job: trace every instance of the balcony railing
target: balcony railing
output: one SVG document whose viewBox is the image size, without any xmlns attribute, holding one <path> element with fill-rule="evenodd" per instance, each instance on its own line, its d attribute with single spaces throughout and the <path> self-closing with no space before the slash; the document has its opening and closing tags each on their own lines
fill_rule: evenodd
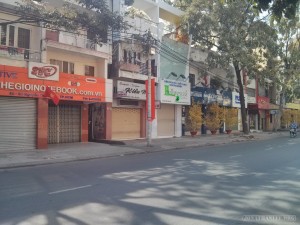
<svg viewBox="0 0 300 225">
<path fill-rule="evenodd" d="M 2 45 L 0 45 L 0 57 L 3 57 L 16 60 L 21 60 L 27 61 L 40 62 L 41 58 L 41 52 L 28 49 L 14 47 Z"/>
<path fill-rule="evenodd" d="M 60 31 L 61 32 L 51 31 L 47 31 L 46 35 L 46 39 L 52 41 L 77 47 L 91 50 L 108 53 L 109 49 L 109 48 L 108 44 L 103 43 L 105 44 L 99 45 L 94 43 L 90 40 L 85 37 L 86 36 L 81 35 L 77 35 L 66 32 Z"/>
</svg>

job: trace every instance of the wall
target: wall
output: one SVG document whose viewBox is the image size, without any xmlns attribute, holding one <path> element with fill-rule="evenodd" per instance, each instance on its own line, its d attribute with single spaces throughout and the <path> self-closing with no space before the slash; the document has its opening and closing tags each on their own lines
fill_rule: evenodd
<svg viewBox="0 0 300 225">
<path fill-rule="evenodd" d="M 85 65 L 94 66 L 95 68 L 95 77 L 104 78 L 108 77 L 107 76 L 107 71 L 106 73 L 107 67 L 107 60 L 99 58 L 97 60 L 97 58 L 85 55 L 77 54 L 73 54 L 72 52 L 68 52 L 54 49 L 48 47 L 47 54 L 47 63 L 50 63 L 50 59 L 54 59 L 59 60 L 71 62 L 75 64 L 75 74 L 82 75 L 84 75 L 85 71 Z"/>
<path fill-rule="evenodd" d="M 185 63 L 188 59 L 188 45 L 178 42 L 177 42 L 166 37 L 163 37 L 162 42 L 165 50 L 162 50 L 160 54 L 161 55 L 160 62 L 160 78 L 163 79 L 168 79 L 175 80 L 179 77 L 180 73 L 181 74 L 185 75 L 186 70 L 186 66 L 188 66 L 189 65 Z M 170 56 L 166 53 L 165 49 L 166 50 L 172 53 L 176 56 L 180 58 L 179 60 L 172 58 L 175 56 Z M 168 76 L 172 72 L 177 73 L 178 77 Z M 180 77 L 177 81 L 183 81 Z M 175 53 L 170 49 L 174 49 Z M 189 74 L 186 74 L 186 78 L 187 76 Z"/>
</svg>

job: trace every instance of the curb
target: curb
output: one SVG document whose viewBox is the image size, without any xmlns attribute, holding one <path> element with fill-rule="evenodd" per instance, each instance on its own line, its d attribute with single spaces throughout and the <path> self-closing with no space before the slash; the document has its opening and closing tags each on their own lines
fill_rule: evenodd
<svg viewBox="0 0 300 225">
<path fill-rule="evenodd" d="M 218 142 L 212 143 L 206 143 L 186 144 L 183 146 L 168 146 L 167 148 L 163 148 L 160 146 L 155 146 L 150 147 L 144 146 L 136 146 L 124 145 L 137 150 L 115 154 L 99 155 L 85 156 L 81 157 L 54 159 L 50 159 L 48 162 L 47 159 L 34 162 L 14 163 L 7 165 L 1 166 L 0 164 L 0 169 L 13 169 L 34 166 L 41 166 L 46 165 L 57 164 L 66 162 L 67 163 L 79 161 L 86 161 L 95 159 L 119 157 L 126 156 L 142 154 L 146 154 L 160 152 L 164 152 L 182 149 L 189 149 L 207 147 L 219 146 L 229 144 L 235 144 L 247 141 L 259 141 L 271 139 L 276 138 L 278 136 L 282 136 L 282 133 L 274 133 L 278 135 L 275 137 L 272 135 L 265 136 L 262 138 L 255 137 L 254 135 L 250 134 L 249 135 L 233 136 L 226 140 L 219 143 Z"/>
</svg>

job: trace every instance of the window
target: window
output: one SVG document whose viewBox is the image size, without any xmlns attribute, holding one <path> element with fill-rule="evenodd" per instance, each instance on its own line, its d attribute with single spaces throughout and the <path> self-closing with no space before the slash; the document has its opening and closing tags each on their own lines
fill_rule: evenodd
<svg viewBox="0 0 300 225">
<path fill-rule="evenodd" d="M 14 26 L 10 26 L 9 29 L 9 41 L 8 46 L 14 46 L 14 41 L 15 31 L 15 27 Z"/>
<path fill-rule="evenodd" d="M 50 64 L 59 66 L 59 72 L 67 73 L 72 74 L 74 74 L 74 63 L 65 61 L 58 60 L 54 59 L 50 59 Z"/>
<path fill-rule="evenodd" d="M 1 40 L 0 38 L 0 44 L 2 45 L 6 45 L 7 31 L 7 25 L 0 25 L 0 31 L 1 31 L 0 36 Z"/>
<path fill-rule="evenodd" d="M 17 47 L 21 48 L 30 49 L 30 31 L 29 29 L 19 28 L 14 27 L 16 26 L 8 25 L 0 25 L 0 44 L 2 45 L 6 45 L 12 47 Z M 16 32 L 16 28 L 17 30 L 19 32 Z"/>
<path fill-rule="evenodd" d="M 22 28 L 18 28 L 18 47 L 28 49 L 30 48 L 30 30 Z"/>
<path fill-rule="evenodd" d="M 194 87 L 195 85 L 195 74 L 189 74 L 189 82 L 191 83 L 191 87 Z"/>
<path fill-rule="evenodd" d="M 94 76 L 94 67 L 92 66 L 87 66 L 86 64 L 85 69 L 85 75 L 88 76 Z"/>
<path fill-rule="evenodd" d="M 69 67 L 69 66 L 68 62 L 64 61 L 63 62 L 63 70 L 61 70 L 65 73 L 68 73 Z"/>
<path fill-rule="evenodd" d="M 124 54 L 123 58 L 124 62 L 127 62 L 127 52 L 128 51 L 124 50 Z"/>
</svg>

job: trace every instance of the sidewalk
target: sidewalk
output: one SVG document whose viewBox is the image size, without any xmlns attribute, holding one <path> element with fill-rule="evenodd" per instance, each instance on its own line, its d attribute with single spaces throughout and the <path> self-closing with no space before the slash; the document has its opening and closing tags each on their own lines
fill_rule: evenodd
<svg viewBox="0 0 300 225">
<path fill-rule="evenodd" d="M 21 152 L 17 152 L 10 150 L 4 153 L 0 153 L 0 169 L 39 165 L 58 163 L 99 158 L 113 157 L 134 154 L 138 154 L 177 149 L 196 147 L 201 147 L 226 144 L 245 141 L 262 140 L 283 136 L 287 136 L 286 132 L 261 132 L 257 133 L 252 133 L 248 135 L 236 134 L 226 135 L 228 134 L 206 135 L 201 135 L 193 137 L 189 136 L 185 136 L 177 138 L 168 138 L 152 139 L 152 147 L 146 147 L 146 140 L 142 139 L 136 140 L 130 140 L 109 144 L 89 142 L 90 143 L 74 143 L 54 145 L 49 145 L 48 150 L 28 150 Z"/>
</svg>

